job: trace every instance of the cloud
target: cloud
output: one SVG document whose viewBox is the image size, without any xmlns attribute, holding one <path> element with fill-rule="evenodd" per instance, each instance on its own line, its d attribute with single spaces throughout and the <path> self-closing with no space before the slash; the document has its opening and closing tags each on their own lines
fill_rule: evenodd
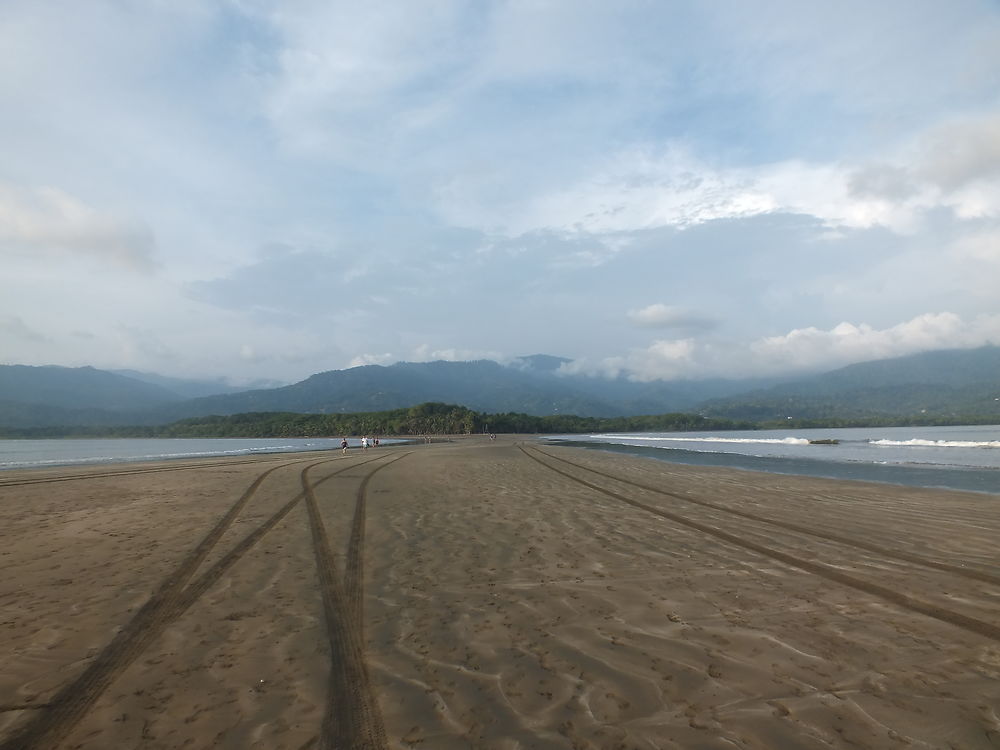
<svg viewBox="0 0 1000 750">
<path fill-rule="evenodd" d="M 363 353 L 352 358 L 348 365 L 351 368 L 369 365 L 380 365 L 384 366 L 392 364 L 399 360 L 390 353 L 375 354 L 367 353 Z"/>
<path fill-rule="evenodd" d="M 961 219 L 1000 216 L 1000 115 L 989 114 L 966 117 L 922 131 L 905 144 L 898 145 L 890 159 L 836 163 L 786 159 L 745 166 L 716 165 L 704 158 L 690 145 L 675 143 L 665 146 L 634 147 L 610 155 L 581 180 L 548 192 L 530 194 L 500 209 L 501 231 L 514 234 L 544 229 L 581 232 L 601 236 L 667 226 L 688 227 L 714 221 L 746 218 L 766 214 L 791 213 L 815 217 L 830 227 L 865 228 L 879 226 L 908 235 L 922 226 L 922 218 L 935 209 L 950 209 Z M 485 224 L 486 216 L 478 214 L 476 190 L 454 189 L 448 210 L 455 210 L 454 220 Z"/>
<path fill-rule="evenodd" d="M 849 194 L 855 198 L 880 206 L 882 217 L 896 217 L 897 221 L 881 221 L 888 227 L 900 226 L 900 217 L 909 216 L 911 225 L 916 214 L 942 208 L 950 209 L 960 220 L 1000 216 L 1000 113 L 988 112 L 949 120 L 929 127 L 895 148 L 890 159 L 860 165 L 848 178 Z"/>
<path fill-rule="evenodd" d="M 413 349 L 406 361 L 420 362 L 441 361 L 469 361 L 485 359 L 490 359 L 496 361 L 506 361 L 507 357 L 496 351 L 477 349 L 461 349 L 455 348 L 441 349 L 435 348 L 427 344 L 423 344 Z"/>
<path fill-rule="evenodd" d="M 811 327 L 792 330 L 785 334 L 758 339 L 743 345 L 738 343 L 695 339 L 661 339 L 622 355 L 596 361 L 578 360 L 563 366 L 563 371 L 609 377 L 626 376 L 637 381 L 693 379 L 708 377 L 744 378 L 761 376 L 788 375 L 833 369 L 858 362 L 889 358 L 937 349 L 970 348 L 991 344 L 1000 346 L 1000 315 L 981 315 L 967 322 L 952 312 L 922 314 L 909 320 L 881 330 L 864 323 L 844 322 L 827 330 Z"/>
<path fill-rule="evenodd" d="M 456 224 L 511 237 L 537 232 L 575 233 L 592 240 L 662 227 L 686 228 L 709 222 L 783 213 L 813 216 L 829 227 L 866 228 L 880 226 L 902 234 L 912 234 L 923 228 L 926 215 L 943 207 L 962 219 L 1000 216 L 1000 114 L 988 111 L 924 127 L 878 151 L 876 158 L 864 154 L 837 160 L 794 157 L 765 160 L 748 165 L 725 163 L 695 140 L 669 139 L 635 143 L 582 163 L 559 184 L 548 185 L 541 181 L 508 192 L 498 183 L 504 172 L 468 174 L 460 171 L 437 183 L 433 196 L 443 217 Z"/>
<path fill-rule="evenodd" d="M 440 361 L 457 362 L 487 359 L 500 362 L 505 362 L 511 359 L 495 351 L 453 348 L 440 349 L 427 344 L 421 344 L 410 351 L 407 355 L 400 357 L 388 352 L 379 354 L 365 353 L 354 356 L 348 366 L 353 367 L 368 365 L 390 365 L 400 361 L 411 362 L 427 362 Z"/>
<path fill-rule="evenodd" d="M 1000 289 L 1000 227 L 994 229 L 967 234 L 956 240 L 951 249 L 951 253 L 957 263 L 973 261 L 988 266 L 992 266 L 992 276 L 996 276 L 997 283 L 993 291 Z M 985 271 L 981 264 L 976 270 L 976 274 L 981 274 Z"/>
<path fill-rule="evenodd" d="M 38 331 L 30 327 L 24 322 L 22 318 L 16 315 L 7 315 L 5 316 L 0 316 L 0 333 L 7 337 L 29 343 L 44 343 L 50 341 L 50 339 Z"/>
<path fill-rule="evenodd" d="M 875 163 L 864 166 L 848 176 L 848 193 L 863 200 L 872 198 L 898 201 L 905 200 L 920 192 L 915 182 L 915 177 L 909 169 L 903 167 L 886 164 Z"/>
<path fill-rule="evenodd" d="M 682 330 L 707 331 L 715 327 L 718 323 L 713 319 L 660 303 L 655 303 L 643 308 L 630 310 L 627 315 L 634 323 L 642 327 L 678 329 Z"/>
<path fill-rule="evenodd" d="M 143 227 L 97 211 L 71 195 L 51 187 L 28 189 L 0 185 L 0 242 L 7 253 L 54 255 L 65 254 L 79 258 L 88 258 L 139 271 L 148 271 L 154 267 L 153 255 L 154 243 L 151 233 Z"/>
<path fill-rule="evenodd" d="M 352 362 L 515 355 L 541 351 L 591 361 L 596 369 L 677 375 L 765 370 L 779 360 L 814 362 L 826 348 L 853 357 L 882 333 L 929 310 L 952 312 L 967 323 L 997 312 L 1000 267 L 995 236 L 1000 222 L 997 134 L 1000 130 L 1000 11 L 983 0 L 825 4 L 777 0 L 766 4 L 537 2 L 330 3 L 319 0 L 96 4 L 84 15 L 69 1 L 7 0 L 0 29 L 0 141 L 7 144 L 0 187 L 0 311 L 52 343 L 7 336 L 12 356 L 78 363 L 94 356 L 140 368 L 291 378 Z M 859 330 L 823 344 L 843 320 Z M 93 340 L 68 337 L 66 320 Z"/>
<path fill-rule="evenodd" d="M 940 204 L 926 186 L 906 183 L 905 173 L 890 165 L 856 170 L 841 165 L 788 160 L 748 167 L 714 166 L 683 146 L 632 148 L 609 156 L 583 179 L 545 192 L 527 192 L 498 204 L 488 200 L 488 194 L 459 177 L 435 193 L 444 216 L 455 223 L 512 236 L 544 231 L 570 233 L 599 238 L 664 227 L 687 228 L 717 221 L 745 219 L 768 214 L 799 214 L 815 217 L 829 227 L 864 228 L 881 225 L 900 232 L 912 232 L 921 212 Z"/>
<path fill-rule="evenodd" d="M 286 149 L 379 171 L 390 164 L 394 143 L 410 131 L 421 131 L 434 126 L 444 105 L 438 98 L 450 79 L 463 75 L 462 58 L 470 53 L 472 41 L 464 41 L 469 33 L 460 27 L 467 12 L 459 2 L 397 6 L 381 2 L 359 5 L 305 1 L 251 12 L 251 16 L 278 44 L 261 49 L 265 69 L 258 74 L 262 96 L 259 106 Z"/>
<path fill-rule="evenodd" d="M 936 349 L 966 348 L 1000 343 L 1000 315 L 982 316 L 967 322 L 953 312 L 924 314 L 891 327 L 879 330 L 865 324 L 842 323 L 830 330 L 821 330 L 813 327 L 792 330 L 785 335 L 765 338 L 751 344 L 750 349 L 760 366 L 773 366 L 776 372 L 785 369 L 797 370 L 836 366 L 856 362 L 894 357 Z"/>
<path fill-rule="evenodd" d="M 957 119 L 930 129 L 921 139 L 920 147 L 923 152 L 921 162 L 916 169 L 916 174 L 946 191 L 954 191 L 975 182 L 1000 182 L 1000 113 L 990 115 Z"/>
</svg>

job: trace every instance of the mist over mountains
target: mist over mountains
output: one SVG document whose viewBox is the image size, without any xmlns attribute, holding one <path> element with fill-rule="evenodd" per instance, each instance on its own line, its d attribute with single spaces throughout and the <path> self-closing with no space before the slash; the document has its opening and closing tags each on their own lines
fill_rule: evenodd
<svg viewBox="0 0 1000 750">
<path fill-rule="evenodd" d="M 543 354 L 524 357 L 505 365 L 493 361 L 400 363 L 389 366 L 372 365 L 323 372 L 291 385 L 240 390 L 221 383 L 190 381 L 130 371 L 109 372 L 90 368 L 0 366 L 0 428 L 166 424 L 183 418 L 257 412 L 348 413 L 394 409 L 431 401 L 458 404 L 486 413 L 568 414 L 601 417 L 687 412 L 739 420 L 822 419 L 925 416 L 947 418 L 1000 416 L 1000 347 L 988 346 L 977 349 L 937 351 L 852 365 L 826 373 L 794 379 L 752 379 L 641 382 L 564 374 L 559 369 L 566 359 Z"/>
</svg>

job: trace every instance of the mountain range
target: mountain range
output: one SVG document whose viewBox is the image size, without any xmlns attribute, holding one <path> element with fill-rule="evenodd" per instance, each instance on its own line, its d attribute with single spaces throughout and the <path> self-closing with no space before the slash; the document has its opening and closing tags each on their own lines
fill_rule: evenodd
<svg viewBox="0 0 1000 750">
<path fill-rule="evenodd" d="M 166 424 L 183 418 L 255 412 L 347 413 L 395 409 L 426 402 L 456 403 L 484 413 L 571 414 L 582 416 L 625 416 L 685 411 L 739 420 L 838 419 L 924 415 L 943 418 L 1000 416 L 1000 346 L 966 350 L 944 350 L 857 364 L 820 374 L 792 379 L 750 379 L 635 382 L 624 377 L 613 379 L 566 374 L 560 368 L 571 360 L 547 355 L 526 356 L 505 365 L 493 361 L 400 363 L 389 366 L 371 365 L 318 373 L 296 384 L 240 390 L 217 382 L 189 381 L 138 372 L 44 366 L 0 365 L 0 428 Z"/>
</svg>

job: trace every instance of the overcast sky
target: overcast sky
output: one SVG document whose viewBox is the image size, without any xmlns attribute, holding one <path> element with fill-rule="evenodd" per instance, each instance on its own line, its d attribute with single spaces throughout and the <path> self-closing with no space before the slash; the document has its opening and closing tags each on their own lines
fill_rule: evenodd
<svg viewBox="0 0 1000 750">
<path fill-rule="evenodd" d="M 652 379 L 806 371 L 937 348 L 1000 344 L 1000 6 L 993 0 L 694 2 L 594 0 L 360 2 L 231 0 L 3 0 L 0 14 L 0 363 L 130 368 L 176 376 L 295 381 L 320 371 L 370 363 L 553 354 L 572 358 L 574 371 Z"/>
</svg>

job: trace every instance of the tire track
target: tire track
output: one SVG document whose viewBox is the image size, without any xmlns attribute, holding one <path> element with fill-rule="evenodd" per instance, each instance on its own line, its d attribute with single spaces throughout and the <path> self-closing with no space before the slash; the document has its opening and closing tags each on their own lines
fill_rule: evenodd
<svg viewBox="0 0 1000 750">
<path fill-rule="evenodd" d="M 301 473 L 322 599 L 331 659 L 328 686 L 328 700 L 318 745 L 321 750 L 387 750 L 387 740 L 379 706 L 374 696 L 364 654 L 364 646 L 359 627 L 349 607 L 347 595 L 337 573 L 336 563 L 312 487 L 307 480 L 308 467 Z"/>
<path fill-rule="evenodd" d="M 293 465 L 299 461 L 273 467 L 260 475 L 183 561 L 175 572 L 168 576 L 152 596 L 78 677 L 58 690 L 47 702 L 51 709 L 35 717 L 0 744 L 0 750 L 47 750 L 55 746 L 85 715 L 107 688 L 163 631 L 168 625 L 179 617 L 252 547 L 302 500 L 305 495 L 302 491 L 246 536 L 222 558 L 186 588 L 184 586 L 267 477 L 278 469 Z M 321 482 L 360 465 L 353 464 L 328 475 Z M 310 468 L 335 460 L 328 458 L 305 467 L 302 472 L 303 478 Z"/>
<path fill-rule="evenodd" d="M 572 481 L 631 506 L 730 543 L 827 579 L 886 600 L 911 611 L 919 613 L 990 639 L 1000 642 L 1000 626 L 958 613 L 887 587 L 852 576 L 828 565 L 799 557 L 740 537 L 725 531 L 643 503 L 599 486 L 568 473 L 540 459 L 522 446 L 518 446 L 525 455 L 542 466 Z"/>
<path fill-rule="evenodd" d="M 551 454 L 536 448 L 532 449 L 551 459 L 627 485 L 719 511 L 799 533 L 805 534 L 880 555 L 884 557 L 921 565 L 966 578 L 1000 586 L 1000 577 L 987 572 L 957 566 L 933 560 L 901 550 L 890 550 L 875 544 L 788 522 L 757 515 L 753 513 L 672 492 L 610 474 Z"/>
<path fill-rule="evenodd" d="M 284 460 L 282 457 L 274 459 L 240 460 L 230 460 L 207 463 L 189 463 L 151 468 L 137 468 L 129 470 L 122 470 L 41 477 L 14 479 L 9 480 L 0 478 L 0 488 L 5 487 L 70 481 L 99 478 L 127 476 L 175 471 L 270 462 Z M 284 465 L 306 462 L 309 458 L 301 458 Z M 30 471 L 30 469 L 12 469 L 9 471 Z"/>
<path fill-rule="evenodd" d="M 355 626 L 363 635 L 363 558 L 366 512 L 366 497 L 368 483 L 375 474 L 393 463 L 406 457 L 410 453 L 406 453 L 378 467 L 364 478 L 357 492 L 355 510 L 345 563 L 344 586 L 348 609 L 355 622 Z"/>
</svg>

